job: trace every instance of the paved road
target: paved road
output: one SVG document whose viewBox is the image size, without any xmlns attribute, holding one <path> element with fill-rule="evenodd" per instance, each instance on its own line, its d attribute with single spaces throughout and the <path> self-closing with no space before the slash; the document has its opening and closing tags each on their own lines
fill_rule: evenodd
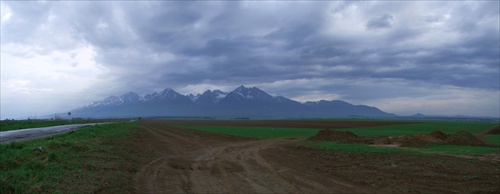
<svg viewBox="0 0 500 194">
<path fill-rule="evenodd" d="M 104 123 L 97 123 L 77 124 L 65 125 L 48 127 L 24 129 L 0 132 L 0 144 L 4 144 L 12 142 L 24 141 L 34 139 L 46 137 L 67 132 L 76 130 L 81 128 L 90 126 L 94 126 L 98 124 L 108 124 L 112 122 L 106 122 Z"/>
</svg>

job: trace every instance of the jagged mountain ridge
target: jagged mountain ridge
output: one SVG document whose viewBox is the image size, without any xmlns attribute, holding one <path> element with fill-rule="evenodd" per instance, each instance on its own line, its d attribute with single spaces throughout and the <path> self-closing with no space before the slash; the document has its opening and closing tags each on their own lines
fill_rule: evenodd
<svg viewBox="0 0 500 194">
<path fill-rule="evenodd" d="M 339 100 L 311 102 L 301 103 L 282 96 L 273 96 L 255 87 L 246 87 L 242 85 L 229 93 L 218 90 L 208 90 L 201 94 L 194 95 L 192 94 L 183 95 L 170 88 L 157 92 L 141 96 L 133 92 L 129 92 L 120 96 L 110 96 L 100 101 L 93 102 L 88 105 L 75 109 L 71 111 L 75 117 L 88 118 L 117 117 L 140 117 L 163 116 L 193 116 L 216 117 L 293 117 L 300 118 L 323 117 L 350 117 L 354 116 L 369 117 L 393 117 L 397 115 L 384 112 L 377 108 L 364 105 L 353 105 L 344 101 Z"/>
</svg>

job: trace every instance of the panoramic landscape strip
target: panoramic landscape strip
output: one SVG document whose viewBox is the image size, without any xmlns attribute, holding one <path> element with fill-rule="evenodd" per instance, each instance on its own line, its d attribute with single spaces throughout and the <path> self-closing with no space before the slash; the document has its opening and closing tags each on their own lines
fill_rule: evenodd
<svg viewBox="0 0 500 194">
<path fill-rule="evenodd" d="M 259 149 L 259 155 L 252 159 L 279 162 L 282 166 L 273 168 L 283 168 L 290 164 L 265 154 L 282 149 L 288 150 L 297 161 L 302 161 L 314 168 L 328 161 L 335 165 L 341 165 L 335 156 L 342 155 L 342 159 L 357 158 L 351 168 L 358 166 L 360 171 L 364 171 L 367 166 L 359 166 L 357 162 L 364 161 L 369 165 L 380 165 L 380 162 L 392 161 L 391 165 L 404 171 L 408 170 L 416 180 L 424 179 L 431 184 L 438 180 L 443 182 L 442 187 L 434 186 L 425 189 L 420 186 L 390 184 L 384 181 L 374 180 L 367 186 L 355 181 L 357 188 L 387 191 L 411 190 L 416 192 L 443 191 L 455 184 L 449 177 L 459 177 L 467 187 L 459 187 L 460 191 L 498 191 L 495 181 L 500 172 L 497 165 L 500 160 L 500 138 L 498 123 L 478 122 L 423 121 L 349 120 L 197 120 L 145 119 L 133 122 L 121 122 L 84 128 L 71 132 L 42 139 L 1 145 L 1 193 L 48 192 L 91 192 L 118 193 L 136 191 L 145 191 L 149 187 L 140 180 L 155 178 L 146 175 L 149 169 L 155 168 L 156 164 L 144 163 L 143 160 L 158 159 L 161 164 L 163 159 L 156 150 L 162 149 L 173 154 L 170 159 L 165 159 L 165 165 L 169 166 L 164 173 L 195 173 L 192 169 L 196 167 L 201 172 L 208 172 L 197 166 L 195 158 L 190 159 L 190 152 L 197 153 L 198 147 L 205 142 L 210 145 L 227 147 L 228 151 L 235 148 L 246 150 Z M 410 159 L 429 162 L 433 165 L 443 163 L 449 171 L 443 172 L 449 178 L 442 180 L 438 177 L 422 176 L 437 166 L 422 166 L 419 173 L 413 166 L 421 163 Z M 246 161 L 242 159 L 233 160 L 232 152 L 223 151 L 216 155 L 231 165 L 236 162 L 246 165 Z M 433 141 L 431 134 L 436 134 L 437 130 L 452 140 Z M 212 167 L 219 170 L 228 170 L 229 175 L 240 172 L 229 166 L 216 166 Z M 314 157 L 322 157 L 323 162 L 312 162 L 306 159 L 311 154 L 320 154 Z M 211 175 L 215 178 L 219 176 L 207 163 Z M 248 170 L 255 167 L 243 166 L 242 170 Z M 464 133 L 471 134 L 474 139 L 469 139 Z M 188 146 L 180 150 L 174 151 L 180 146 Z M 281 172 L 275 176 L 286 178 Z M 489 185 L 485 187 L 473 186 L 478 184 Z M 428 142 L 420 137 L 432 138 Z M 166 184 L 171 189 L 175 189 L 174 185 Z M 177 151 L 188 155 L 176 155 Z M 329 166 L 330 170 L 342 170 Z M 386 142 L 389 138 L 395 142 Z M 294 183 L 288 179 L 286 183 Z M 370 161 L 370 156 L 376 159 Z M 199 184 L 197 181 L 189 184 Z"/>
</svg>

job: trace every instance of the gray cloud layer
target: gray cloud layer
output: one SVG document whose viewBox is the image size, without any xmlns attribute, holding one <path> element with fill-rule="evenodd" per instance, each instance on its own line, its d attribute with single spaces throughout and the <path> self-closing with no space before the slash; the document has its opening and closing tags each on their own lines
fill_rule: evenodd
<svg viewBox="0 0 500 194">
<path fill-rule="evenodd" d="M 301 99 L 308 94 L 331 95 L 356 102 L 368 102 L 386 98 L 416 98 L 432 94 L 433 90 L 452 87 L 463 88 L 469 92 L 476 90 L 499 93 L 499 2 L 337 2 L 234 2 L 230 1 L 214 2 L 162 2 L 158 1 L 138 2 L 79 2 L 3 2 L 13 13 L 11 24 L 2 25 L 2 44 L 17 43 L 40 45 L 36 53 L 49 53 L 55 50 L 70 49 L 80 44 L 88 44 L 95 50 L 97 63 L 110 71 L 98 78 L 102 80 L 90 90 L 105 95 L 128 91 L 149 92 L 171 87 L 186 92 L 190 89 L 214 86 L 228 88 L 242 84 L 261 86 L 273 93 Z M 499 113 L 489 110 L 483 114 L 494 115 Z"/>
</svg>

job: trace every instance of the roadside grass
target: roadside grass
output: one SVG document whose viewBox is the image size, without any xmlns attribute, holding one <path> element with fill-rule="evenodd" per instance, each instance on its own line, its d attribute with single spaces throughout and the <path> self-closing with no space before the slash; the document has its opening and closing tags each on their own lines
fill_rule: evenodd
<svg viewBox="0 0 500 194">
<path fill-rule="evenodd" d="M 413 124 L 395 125 L 371 127 L 351 128 L 337 128 L 334 130 L 345 131 L 350 131 L 359 136 L 398 136 L 405 135 L 428 134 L 438 130 L 448 134 L 452 134 L 462 130 L 478 135 L 498 125 L 497 123 L 469 122 L 456 122 L 428 121 L 428 122 Z M 349 144 L 334 142 L 305 140 L 298 144 L 308 147 L 327 150 L 334 150 L 350 152 L 367 152 L 390 153 L 437 154 L 463 155 L 499 153 L 499 147 L 464 146 L 452 145 L 433 145 L 421 147 L 409 148 L 388 148 L 377 147 L 361 144 Z M 316 135 L 320 129 L 300 128 L 252 127 L 213 126 L 212 126 L 181 126 L 184 128 L 192 129 L 237 136 L 244 137 L 264 139 L 292 137 L 310 137 Z M 500 135 L 485 135 L 485 142 L 494 146 L 500 146 Z"/>
<path fill-rule="evenodd" d="M 66 120 L 6 120 L 0 121 L 0 131 L 6 131 L 23 129 L 32 128 L 46 127 L 62 125 L 74 124 L 95 123 L 102 122 L 119 121 L 121 120 L 111 119 L 101 119 L 97 120 L 70 120 L 72 121 Z"/>
<path fill-rule="evenodd" d="M 137 127 L 137 122 L 122 122 L 118 123 L 100 125 L 84 128 L 79 130 L 42 139 L 0 145 L 0 193 L 4 194 L 9 193 L 91 193 L 99 191 L 118 192 L 123 192 L 128 180 L 130 180 L 133 172 L 123 171 L 123 169 L 135 169 L 130 167 L 131 158 L 126 158 L 122 147 L 116 147 L 115 141 L 126 137 L 131 129 Z M 41 152 L 39 147 L 43 148 Z"/>
</svg>

